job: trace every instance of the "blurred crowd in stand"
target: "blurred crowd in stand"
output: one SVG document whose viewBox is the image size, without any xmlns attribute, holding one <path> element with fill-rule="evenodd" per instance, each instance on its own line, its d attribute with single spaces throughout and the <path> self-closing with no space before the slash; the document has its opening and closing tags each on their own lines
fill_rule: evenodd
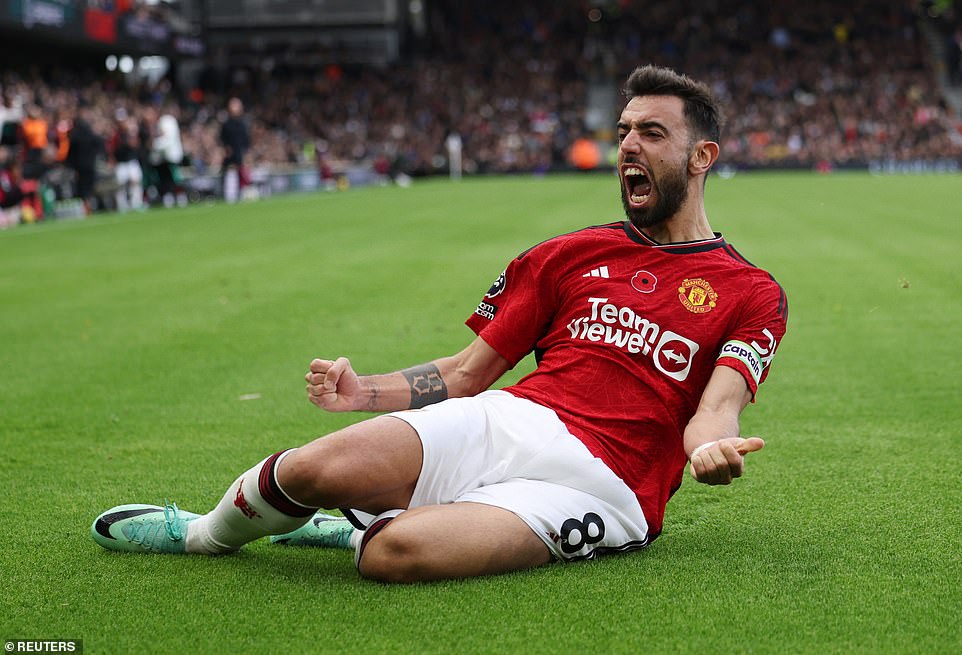
<svg viewBox="0 0 962 655">
<path fill-rule="evenodd" d="M 130 210 L 187 202 L 187 179 L 215 175 L 230 200 L 242 197 L 254 171 L 312 167 L 329 180 L 346 167 L 364 164 L 386 178 L 447 172 L 451 135 L 458 135 L 464 173 L 547 171 L 569 167 L 570 146 L 582 137 L 612 144 L 611 124 L 621 101 L 608 95 L 634 66 L 647 62 L 671 66 L 709 83 L 728 111 L 720 163 L 735 168 L 770 166 L 828 169 L 881 161 L 962 160 L 959 114 L 948 105 L 939 84 L 933 51 L 919 25 L 930 20 L 946 39 L 945 66 L 952 66 L 951 39 L 962 37 L 953 3 L 942 3 L 938 20 L 929 14 L 930 2 L 879 3 L 872 0 L 749 3 L 737 0 L 599 3 L 496 0 L 479 3 L 438 0 L 432 3 L 425 34 L 411 39 L 402 60 L 383 67 L 353 65 L 332 55 L 330 64 L 311 69 L 265 57 L 258 66 L 231 69 L 218 83 L 180 89 L 169 79 L 132 86 L 118 73 L 67 70 L 0 70 L 0 211 L 18 206 L 25 221 L 53 211 L 85 213 L 103 207 Z M 961 84 L 962 69 L 947 74 Z"/>
<path fill-rule="evenodd" d="M 727 0 L 702 3 L 692 0 L 660 5 L 645 14 L 629 14 L 604 34 L 603 45 L 612 64 L 645 56 L 654 48 L 653 60 L 680 68 L 709 83 L 726 107 L 728 120 L 722 147 L 722 162 L 735 166 L 828 167 L 865 164 L 876 160 L 959 159 L 962 155 L 959 113 L 947 104 L 937 78 L 933 53 L 920 29 L 923 21 L 933 22 L 926 2 L 880 3 L 871 0 L 749 3 Z M 950 7 L 937 24 L 958 20 Z"/>
</svg>

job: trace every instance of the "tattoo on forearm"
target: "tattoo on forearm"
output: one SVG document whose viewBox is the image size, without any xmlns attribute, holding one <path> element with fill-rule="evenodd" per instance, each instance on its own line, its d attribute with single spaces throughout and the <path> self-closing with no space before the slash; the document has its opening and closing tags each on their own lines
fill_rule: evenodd
<svg viewBox="0 0 962 655">
<path fill-rule="evenodd" d="M 369 396 L 367 409 L 370 411 L 377 411 L 380 392 L 379 385 L 375 382 L 371 382 L 369 385 L 369 390 L 370 396 Z"/>
<path fill-rule="evenodd" d="M 411 387 L 411 401 L 410 408 L 416 409 L 448 399 L 448 391 L 438 368 L 433 364 L 426 364 L 401 371 Z"/>
</svg>

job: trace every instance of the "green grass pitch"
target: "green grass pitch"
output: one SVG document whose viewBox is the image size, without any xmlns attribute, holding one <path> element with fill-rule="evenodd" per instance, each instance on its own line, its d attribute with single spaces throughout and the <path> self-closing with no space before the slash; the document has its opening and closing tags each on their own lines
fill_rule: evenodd
<svg viewBox="0 0 962 655">
<path fill-rule="evenodd" d="M 664 533 L 647 551 L 480 580 L 394 587 L 359 580 L 347 551 L 309 551 L 252 544 L 238 555 L 213 559 L 118 555 L 100 550 L 87 535 L 93 516 L 114 504 L 172 499 L 188 510 L 207 511 L 239 472 L 278 448 L 296 446 L 362 417 L 325 414 L 306 402 L 302 378 L 311 357 L 349 355 L 359 372 L 385 372 L 454 352 L 473 337 L 462 323 L 511 257 L 548 236 L 621 218 L 616 181 L 603 175 L 421 181 L 409 189 L 378 188 L 285 197 L 231 207 L 220 204 L 22 227 L 0 234 L 0 638 L 83 638 L 87 653 L 648 653 L 959 653 L 962 649 L 962 477 L 959 461 L 962 414 L 962 178 L 953 176 L 871 177 L 867 175 L 752 174 L 708 181 L 710 220 L 748 259 L 773 272 L 789 293 L 790 329 L 758 402 L 744 414 L 743 432 L 765 436 L 769 446 L 749 459 L 746 477 L 723 489 L 686 482 L 669 505 Z M 498 384 L 516 379 L 532 365 L 527 360 Z"/>
</svg>

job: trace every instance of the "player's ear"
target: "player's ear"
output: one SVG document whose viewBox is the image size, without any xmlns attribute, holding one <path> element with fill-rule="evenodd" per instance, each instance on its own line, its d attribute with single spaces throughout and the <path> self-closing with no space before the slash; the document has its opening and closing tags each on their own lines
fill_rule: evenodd
<svg viewBox="0 0 962 655">
<path fill-rule="evenodd" d="M 688 163 L 689 172 L 692 176 L 705 175 L 718 158 L 720 148 L 716 142 L 705 140 L 700 140 L 693 146 Z"/>
</svg>

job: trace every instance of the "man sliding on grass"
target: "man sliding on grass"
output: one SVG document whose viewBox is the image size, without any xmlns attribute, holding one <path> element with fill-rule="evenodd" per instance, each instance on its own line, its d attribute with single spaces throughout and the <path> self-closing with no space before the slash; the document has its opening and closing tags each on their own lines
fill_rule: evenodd
<svg viewBox="0 0 962 655">
<path fill-rule="evenodd" d="M 492 574 L 644 547 L 660 534 L 666 502 L 681 483 L 687 462 L 697 482 L 726 485 L 742 474 L 744 455 L 765 445 L 760 438 L 740 438 L 738 417 L 764 379 L 786 326 L 787 305 L 783 291 L 770 275 L 749 263 L 709 226 L 704 205 L 704 182 L 719 153 L 720 112 L 707 87 L 668 69 L 646 66 L 633 71 L 626 84 L 627 103 L 618 121 L 618 169 L 627 221 L 592 227 L 548 240 L 519 255 L 497 279 L 466 324 L 478 335 L 461 353 L 387 375 L 358 376 L 346 358 L 312 361 L 306 378 L 309 400 L 326 411 L 391 411 L 300 447 L 275 453 L 239 476 L 213 510 L 201 516 L 167 506 L 123 505 L 99 515 L 92 527 L 93 538 L 106 549 L 142 552 L 223 554 L 270 534 L 274 543 L 353 547 L 360 575 L 382 581 L 407 582 Z M 517 384 L 499 391 L 486 389 L 533 350 L 538 367 Z M 344 519 L 317 513 L 318 508 L 342 508 Z"/>
</svg>

